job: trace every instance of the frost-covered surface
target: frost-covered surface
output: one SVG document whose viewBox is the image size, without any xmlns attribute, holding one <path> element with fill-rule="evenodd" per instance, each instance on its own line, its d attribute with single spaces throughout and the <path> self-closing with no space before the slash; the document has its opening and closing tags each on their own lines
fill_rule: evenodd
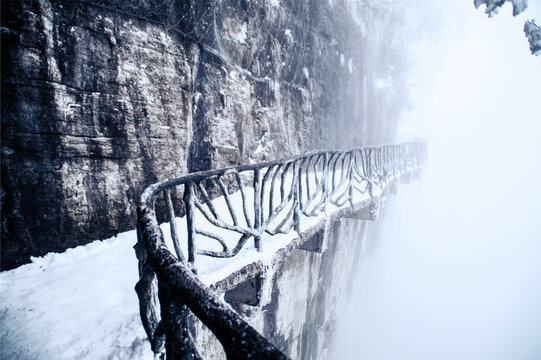
<svg viewBox="0 0 541 360">
<path fill-rule="evenodd" d="M 519 14 L 527 8 L 528 2 L 527 0 L 474 0 L 474 4 L 477 9 L 482 5 L 486 5 L 485 12 L 491 17 L 495 16 L 499 11 L 502 6 L 507 2 L 511 3 L 513 7 L 513 15 L 515 16 Z"/>
<path fill-rule="evenodd" d="M 536 24 L 534 20 L 528 20 L 524 26 L 524 31 L 526 35 L 530 44 L 530 49 L 532 53 L 537 56 L 541 54 L 541 27 Z"/>
<path fill-rule="evenodd" d="M 261 237 L 262 251 L 257 251 L 253 241 L 249 240 L 239 253 L 233 257 L 227 259 L 210 257 L 201 255 L 196 256 L 195 265 L 198 271 L 198 276 L 207 286 L 224 279 L 230 274 L 253 262 L 262 261 L 269 264 L 276 251 L 285 247 L 299 235 L 292 229 L 288 234 L 277 234 L 272 236 L 264 232 Z M 240 237 L 240 234 L 213 226 L 197 209 L 195 219 L 197 229 L 202 229 L 208 232 L 213 232 L 220 235 L 230 248 L 233 248 Z M 300 227 L 302 232 L 324 220 L 326 216 L 331 214 L 341 209 L 328 202 L 325 212 L 320 212 L 318 216 L 311 217 L 301 216 Z M 202 235 L 197 235 L 197 247 L 201 249 L 220 251 L 221 247 L 218 242 Z M 212 201 L 216 211 L 227 220 L 230 215 L 224 197 L 220 197 Z M 237 214 L 242 212 L 242 199 L 239 191 L 229 196 Z M 186 218 L 176 218 L 177 230 L 181 237 L 185 237 L 187 233 Z M 169 249 L 173 252 L 169 223 L 160 225 Z M 370 199 L 368 193 L 354 192 L 354 204 Z M 253 188 L 246 188 L 246 199 L 253 199 Z M 247 216 L 253 220 L 253 207 L 247 206 Z M 187 254 L 187 244 L 184 240 L 181 244 L 182 253 Z M 374 196 L 379 197 L 382 192 L 380 188 L 374 187 Z M 280 222 L 284 217 L 279 215 L 270 225 Z M 239 220 L 241 225 L 245 225 L 245 219 L 241 216 Z M 266 217 L 268 210 L 265 206 L 263 210 Z M 263 200 L 268 201 L 268 193 Z M 279 190 L 279 184 L 276 184 L 277 190 Z M 283 215 L 288 211 L 282 211 Z M 342 207 L 347 207 L 349 203 Z"/>
<path fill-rule="evenodd" d="M 40 258 L 32 258 L 33 262 L 10 271 L 0 273 L 0 359 L 151 359 L 152 354 L 139 318 L 137 297 L 133 288 L 138 278 L 137 261 L 132 248 L 136 240 L 135 231 L 129 231 L 104 241 L 98 241 L 72 249 L 60 254 L 52 253 Z"/>
<path fill-rule="evenodd" d="M 129 231 L 103 241 L 98 241 L 72 249 L 60 254 L 52 253 L 40 258 L 33 258 L 31 263 L 10 271 L 0 273 L 0 327 L 1 359 L 153 359 L 152 354 L 139 318 L 137 297 L 133 288 L 138 279 L 137 262 L 133 248 L 136 242 L 136 231 Z M 297 237 L 297 233 L 293 230 L 287 234 L 272 236 L 265 234 L 262 238 L 263 252 L 257 252 L 252 240 L 233 258 L 223 259 L 198 256 L 196 262 L 200 278 L 207 286 L 223 279 L 246 265 L 259 260 L 269 263 L 276 251 L 284 247 Z M 301 220 L 301 232 L 323 220 L 325 212 L 318 216 L 309 218 L 303 216 Z M 226 204 L 222 197 L 213 201 L 219 212 L 226 213 Z M 200 237 L 200 247 L 211 249 L 216 245 L 214 241 Z M 181 234 L 185 234 L 186 223 L 184 218 L 176 218 Z M 169 223 L 161 225 L 167 242 L 170 242 Z M 198 229 L 208 226 L 202 216 L 196 216 Z M 367 200 L 369 195 L 356 193 L 355 202 Z M 326 213 L 331 214 L 338 210 L 337 206 L 329 205 Z M 223 237 L 228 241 L 235 241 L 235 233 Z M 376 189 L 375 196 L 381 196 L 381 189 Z M 231 195 L 235 199 L 240 193 Z M 184 252 L 187 244 L 182 244 Z"/>
</svg>

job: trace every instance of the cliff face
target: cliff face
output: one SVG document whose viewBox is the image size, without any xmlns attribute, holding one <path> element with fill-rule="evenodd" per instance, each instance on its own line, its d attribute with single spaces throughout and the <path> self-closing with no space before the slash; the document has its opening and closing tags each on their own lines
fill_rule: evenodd
<svg viewBox="0 0 541 360">
<path fill-rule="evenodd" d="M 2 2 L 2 218 L 1 267 L 6 270 L 28 261 L 30 255 L 37 256 L 107 237 L 135 226 L 135 208 L 138 196 L 147 185 L 158 180 L 200 170 L 282 157 L 316 148 L 339 148 L 392 141 L 397 116 L 396 95 L 399 91 L 382 93 L 374 82 L 392 76 L 398 85 L 402 66 L 398 61 L 400 48 L 390 40 L 400 28 L 386 26 L 397 19 L 387 13 L 368 8 L 358 8 L 349 2 L 252 0 L 140 2 L 156 5 L 162 13 L 148 7 L 126 6 L 132 2 L 103 0 L 92 3 L 81 1 L 28 0 Z"/>
</svg>

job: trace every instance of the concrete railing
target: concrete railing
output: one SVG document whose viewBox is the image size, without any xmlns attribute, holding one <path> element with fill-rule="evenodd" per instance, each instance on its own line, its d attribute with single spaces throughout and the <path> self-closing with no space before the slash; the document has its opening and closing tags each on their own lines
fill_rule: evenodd
<svg viewBox="0 0 541 360">
<path fill-rule="evenodd" d="M 378 189 L 386 189 L 388 183 L 405 174 L 421 169 L 426 161 L 426 142 L 420 142 L 342 151 L 326 151 L 310 153 L 288 159 L 195 173 L 151 185 L 142 194 L 138 209 L 138 241 L 136 251 L 139 261 L 140 279 L 136 287 L 140 302 L 141 318 L 154 352 L 167 354 L 168 359 L 199 358 L 188 328 L 188 315 L 191 311 L 213 332 L 221 343 L 228 358 L 235 359 L 278 359 L 286 357 L 246 322 L 225 302 L 196 276 L 197 259 L 202 256 L 225 258 L 233 257 L 252 244 L 258 252 L 263 250 L 262 238 L 294 231 L 300 236 L 302 222 L 306 219 L 319 216 L 333 210 L 351 207 L 362 198 L 373 198 L 379 196 Z M 169 222 L 174 253 L 168 249 L 156 216 L 155 202 L 161 193 Z M 184 215 L 185 229 L 181 234 L 175 211 Z"/>
</svg>

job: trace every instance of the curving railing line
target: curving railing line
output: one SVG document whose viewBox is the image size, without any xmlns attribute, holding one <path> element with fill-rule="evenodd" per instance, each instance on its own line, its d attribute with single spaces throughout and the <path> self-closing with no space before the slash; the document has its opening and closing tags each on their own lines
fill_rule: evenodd
<svg viewBox="0 0 541 360">
<path fill-rule="evenodd" d="M 147 187 L 141 196 L 138 208 L 138 240 L 136 251 L 139 262 L 140 279 L 136 287 L 140 302 L 140 311 L 143 324 L 155 354 L 165 351 L 168 359 L 199 358 L 189 331 L 187 314 L 191 311 L 214 333 L 223 346 L 228 359 L 280 359 L 286 357 L 240 317 L 237 313 L 197 278 L 195 264 L 199 255 L 226 258 L 236 256 L 253 238 L 253 245 L 258 251 L 262 250 L 261 236 L 288 233 L 293 229 L 300 234 L 301 218 L 317 216 L 329 209 L 353 205 L 357 198 L 367 193 L 372 199 L 377 188 L 386 189 L 388 182 L 405 173 L 423 167 L 426 160 L 426 142 L 419 142 L 342 151 L 319 151 L 281 160 L 194 173 L 181 177 L 162 181 Z M 169 220 L 174 254 L 167 247 L 156 217 L 155 202 L 162 193 Z M 185 216 L 186 225 L 187 257 L 183 254 L 175 211 L 175 205 Z"/>
</svg>

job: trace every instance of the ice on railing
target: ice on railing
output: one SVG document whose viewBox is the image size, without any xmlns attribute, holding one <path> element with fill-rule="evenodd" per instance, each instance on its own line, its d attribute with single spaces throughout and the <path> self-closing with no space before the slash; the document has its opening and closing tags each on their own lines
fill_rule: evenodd
<svg viewBox="0 0 541 360">
<path fill-rule="evenodd" d="M 261 252 L 257 251 L 253 240 L 251 238 L 240 250 L 237 255 L 226 259 L 200 255 L 196 257 L 195 266 L 198 272 L 198 276 L 204 284 L 210 285 L 219 281 L 236 271 L 251 263 L 260 261 L 264 263 L 269 262 L 278 250 L 285 247 L 299 236 L 296 231 L 292 230 L 285 234 L 281 233 L 273 235 L 263 232 L 261 236 Z M 202 214 L 200 210 L 196 208 L 194 217 L 196 229 L 201 232 L 208 233 L 218 233 L 229 248 L 233 248 L 239 240 L 239 233 L 215 226 Z M 301 233 L 323 221 L 328 215 L 348 206 L 350 201 L 346 201 L 341 207 L 330 202 L 326 203 L 324 209 L 315 216 L 300 215 L 300 227 Z M 353 204 L 369 201 L 373 199 L 379 199 L 383 193 L 383 188 L 374 185 L 371 197 L 366 186 L 363 193 L 358 190 L 353 193 Z M 180 239 L 180 247 L 184 255 L 188 253 L 188 245 L 185 236 L 188 232 L 186 217 L 175 217 L 175 222 Z M 216 212 L 220 214 L 223 220 L 232 223 L 233 219 L 224 195 L 212 200 L 212 204 Z M 198 233 L 197 243 L 200 250 L 222 251 L 222 247 L 219 242 L 212 238 Z M 240 190 L 228 195 L 231 203 L 236 214 L 243 213 L 243 200 Z M 160 224 L 167 245 L 173 253 L 174 246 L 172 241 L 170 224 L 168 222 Z M 254 187 L 245 187 L 245 196 L 248 201 L 252 200 L 254 196 Z M 270 225 L 283 221 L 288 212 L 286 207 Z M 249 206 L 246 209 L 246 215 L 253 225 L 254 213 L 254 208 Z M 243 215 L 237 218 L 240 226 L 248 226 Z M 335 193 L 339 194 L 347 190 L 347 184 L 343 184 Z M 270 196 L 270 191 L 264 193 L 264 204 L 268 204 Z M 316 184 L 315 178 L 310 177 L 309 183 L 315 190 Z M 269 215 L 270 210 L 264 206 L 263 211 L 265 220 Z M 275 183 L 275 191 L 280 191 L 280 184 Z M 291 179 L 286 179 L 287 184 L 291 187 Z M 319 199 L 315 199 L 314 203 L 318 203 Z M 318 176 L 322 176 L 321 171 Z M 293 177 L 289 173 L 289 178 Z"/>
<path fill-rule="evenodd" d="M 177 183 L 163 192 L 166 205 L 169 209 L 169 220 L 174 214 L 175 202 L 187 211 L 188 216 L 175 219 L 174 229 L 168 224 L 161 225 L 169 247 L 183 263 L 187 258 L 190 267 L 198 270 L 199 277 L 207 284 L 213 283 L 225 273 L 237 270 L 246 263 L 265 259 L 289 243 L 307 228 L 319 222 L 331 212 L 358 202 L 371 200 L 379 203 L 382 190 L 404 173 L 413 170 L 424 162 L 415 149 L 407 146 L 370 148 L 345 152 L 322 152 L 245 170 L 229 169 L 219 170 L 212 175 Z M 191 219 L 192 227 L 188 226 L 187 219 Z M 172 198 L 174 188 L 177 196 Z M 173 229 L 176 236 L 170 236 Z M 223 258 L 230 259 L 224 263 Z"/>
</svg>

